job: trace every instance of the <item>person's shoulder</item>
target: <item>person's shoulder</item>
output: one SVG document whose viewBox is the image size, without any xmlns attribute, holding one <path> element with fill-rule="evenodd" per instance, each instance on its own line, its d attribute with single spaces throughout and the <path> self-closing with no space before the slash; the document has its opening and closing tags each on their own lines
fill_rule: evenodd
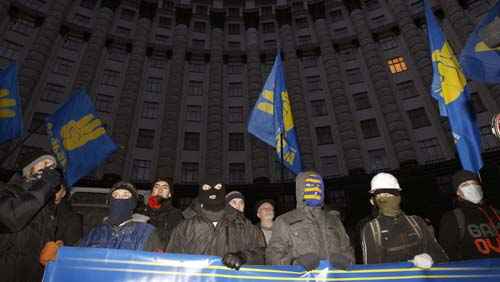
<svg viewBox="0 0 500 282">
<path fill-rule="evenodd" d="M 279 222 L 283 222 L 288 225 L 289 225 L 302 220 L 303 218 L 303 214 L 300 210 L 296 209 L 295 209 L 277 217 L 276 221 Z"/>
</svg>

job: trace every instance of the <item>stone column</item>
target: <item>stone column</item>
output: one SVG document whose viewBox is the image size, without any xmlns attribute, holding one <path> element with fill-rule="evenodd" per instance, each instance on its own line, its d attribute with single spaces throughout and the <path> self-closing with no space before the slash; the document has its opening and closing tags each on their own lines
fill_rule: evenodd
<svg viewBox="0 0 500 282">
<path fill-rule="evenodd" d="M 261 77 L 258 32 L 258 13 L 245 14 L 246 38 L 247 46 L 247 68 L 248 86 L 249 110 L 252 110 L 262 89 L 263 83 Z M 251 160 L 253 180 L 265 178 L 270 179 L 269 170 L 269 156 L 267 148 L 269 146 L 253 136 L 250 136 L 251 150 Z"/>
<path fill-rule="evenodd" d="M 284 9 L 280 10 L 277 10 L 277 17 L 280 27 L 279 34 L 281 46 L 284 56 L 285 77 L 289 95 L 290 96 L 293 116 L 298 138 L 304 170 L 313 169 L 314 165 L 311 135 L 309 127 L 309 121 L 306 112 L 306 108 L 301 79 L 299 72 L 299 65 L 296 53 L 295 40 L 291 25 L 291 18 L 290 9 Z"/>
<path fill-rule="evenodd" d="M 19 92 L 22 99 L 23 112 L 27 113 L 27 109 L 31 108 L 33 92 L 40 78 L 51 52 L 53 46 L 59 33 L 60 26 L 68 9 L 72 6 L 72 1 L 60 0 L 54 0 L 43 23 L 40 28 L 36 37 L 26 57 L 19 70 L 18 81 L 19 79 Z"/>
<path fill-rule="evenodd" d="M 223 154 L 220 149 L 223 148 L 223 131 L 224 122 L 223 115 L 224 111 L 223 98 L 223 59 L 224 37 L 224 31 L 225 15 L 221 13 L 212 12 L 210 16 L 211 28 L 211 37 L 209 79 L 208 104 L 206 147 L 206 168 L 205 176 L 210 179 L 222 179 L 224 172 Z"/>
<path fill-rule="evenodd" d="M 100 7 L 97 12 L 96 19 L 93 31 L 86 48 L 75 79 L 73 84 L 73 88 L 87 87 L 90 96 L 95 93 L 90 93 L 95 77 L 96 70 L 98 67 L 99 61 L 104 49 L 106 38 L 106 36 L 112 25 L 114 12 L 121 2 L 120 0 L 114 1 L 106 1 L 102 2 Z"/>
<path fill-rule="evenodd" d="M 336 122 L 337 120 L 341 144 L 347 169 L 352 172 L 357 171 L 364 171 L 363 159 L 360 145 L 356 131 L 356 125 L 349 103 L 344 83 L 340 75 L 341 71 L 336 51 L 333 47 L 325 17 L 325 12 L 324 1 L 315 5 L 310 5 L 309 10 L 315 22 L 315 27 L 321 50 L 321 57 L 324 65 L 333 106 Z"/>
<path fill-rule="evenodd" d="M 160 143 L 160 154 L 158 162 L 158 176 L 163 178 L 166 177 L 173 178 L 175 174 L 178 141 L 179 117 L 184 76 L 184 69 L 188 35 L 188 28 L 191 16 L 191 10 L 184 9 L 176 7 L 176 26 L 173 33 L 173 51 L 170 72 L 168 78 L 168 92 L 165 93 L 166 96 Z"/>
<path fill-rule="evenodd" d="M 402 164 L 416 161 L 416 154 L 409 136 L 410 132 L 406 126 L 402 115 L 398 107 L 397 100 L 392 90 L 390 81 L 387 70 L 383 69 L 387 67 L 382 63 L 383 61 L 377 50 L 378 46 L 374 41 L 371 34 L 370 29 L 366 21 L 366 17 L 362 10 L 358 8 L 354 8 L 351 13 L 351 18 L 355 29 L 358 35 L 361 49 L 366 63 L 368 67 L 369 74 L 383 115 L 384 121 L 388 129 L 390 139 L 398 160 Z"/>
<path fill-rule="evenodd" d="M 143 3 L 140 8 L 140 14 L 133 40 L 133 46 L 128 63 L 127 69 L 125 74 L 124 85 L 119 100 L 118 110 L 115 117 L 112 136 L 114 141 L 119 145 L 120 149 L 115 152 L 112 157 L 108 168 L 110 173 L 121 175 L 127 163 L 127 153 L 129 149 L 129 141 L 131 134 L 133 121 L 137 118 L 135 110 L 141 86 L 141 80 L 143 76 L 144 63 L 146 58 L 146 48 L 149 34 L 151 30 L 151 25 L 155 10 L 154 6 Z"/>
</svg>

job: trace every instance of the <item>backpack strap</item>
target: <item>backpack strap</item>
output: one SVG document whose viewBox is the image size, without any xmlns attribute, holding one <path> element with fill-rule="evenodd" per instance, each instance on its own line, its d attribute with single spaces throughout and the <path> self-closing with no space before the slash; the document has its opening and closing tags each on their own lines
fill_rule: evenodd
<svg viewBox="0 0 500 282">
<path fill-rule="evenodd" d="M 459 232 L 459 236 L 460 242 L 462 241 L 465 235 L 465 216 L 462 210 L 458 208 L 457 208 L 453 210 L 453 214 L 454 214 L 457 221 Z"/>
<path fill-rule="evenodd" d="M 374 239 L 375 245 L 378 250 L 377 254 L 378 253 L 382 251 L 382 242 L 380 224 L 377 218 L 375 218 L 367 223 L 367 224 L 370 228 L 371 233 Z M 364 264 L 367 264 L 367 253 L 366 240 L 363 234 L 362 241 L 362 246 L 363 254 Z M 365 227 L 366 229 L 366 224 Z"/>
<path fill-rule="evenodd" d="M 414 230 L 421 241 L 424 237 L 424 235 L 422 230 L 418 223 L 414 217 L 415 216 L 410 216 L 404 215 L 406 219 L 411 226 Z"/>
</svg>

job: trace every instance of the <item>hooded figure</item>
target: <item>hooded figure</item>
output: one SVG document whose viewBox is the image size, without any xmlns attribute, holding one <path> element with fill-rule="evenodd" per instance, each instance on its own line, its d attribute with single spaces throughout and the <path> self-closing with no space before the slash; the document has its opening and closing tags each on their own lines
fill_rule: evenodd
<svg viewBox="0 0 500 282">
<path fill-rule="evenodd" d="M 167 252 L 172 253 L 179 253 L 209 255 L 219 256 L 223 258 L 223 263 L 230 268 L 239 269 L 240 266 L 246 263 L 251 264 L 263 264 L 265 243 L 262 233 L 240 212 L 231 207 L 225 206 L 225 188 L 220 182 L 207 180 L 200 188 L 198 196 L 199 208 L 194 216 L 180 223 L 174 230 L 167 248 Z"/>
<path fill-rule="evenodd" d="M 494 207 L 486 203 L 483 198 L 483 193 L 480 181 L 474 173 L 463 170 L 457 172 L 453 177 L 453 185 L 456 190 L 456 194 L 458 198 L 457 205 L 455 209 L 444 214 L 441 220 L 439 238 L 441 244 L 447 253 L 451 260 L 463 260 L 489 258 L 500 258 L 500 212 Z"/>
<path fill-rule="evenodd" d="M 318 173 L 311 171 L 300 173 L 296 178 L 296 194 L 297 208 L 278 217 L 272 227 L 272 235 L 266 251 L 266 263 L 273 265 L 290 265 L 294 264 L 301 265 L 308 271 L 317 268 L 320 260 L 329 260 L 334 267 L 346 268 L 354 262 L 354 255 L 349 238 L 344 228 L 337 211 L 328 211 L 323 208 L 324 204 L 325 190 L 323 179 Z"/>
<path fill-rule="evenodd" d="M 77 244 L 82 247 L 108 248 L 117 249 L 143 250 L 146 251 L 163 251 L 163 246 L 155 230 L 155 227 L 147 223 L 134 219 L 133 212 L 137 204 L 138 195 L 134 186 L 130 183 L 122 181 L 113 185 L 110 195 L 109 212 L 109 216 L 105 218 L 103 223 L 95 227 Z"/>
<path fill-rule="evenodd" d="M 55 239 L 52 209 L 49 204 L 54 197 L 56 191 L 62 182 L 61 173 L 55 168 L 57 164 L 55 158 L 43 151 L 32 153 L 29 159 L 23 161 L 23 172 L 15 174 L 7 184 L 0 184 L 0 266 L 1 280 L 10 282 L 25 281 L 40 281 L 44 270 L 39 263 L 39 254 L 46 242 Z"/>
<path fill-rule="evenodd" d="M 147 205 L 145 211 L 145 215 L 149 217 L 149 223 L 154 226 L 155 226 L 165 249 L 169 242 L 172 231 L 183 219 L 181 211 L 174 207 L 172 203 L 172 197 L 173 191 L 169 183 L 163 180 L 159 180 L 154 183 L 151 194 L 148 198 Z"/>
<path fill-rule="evenodd" d="M 433 232 L 423 219 L 417 216 L 408 216 L 401 209 L 400 205 L 401 201 L 401 197 L 400 193 L 402 190 L 396 177 L 388 173 L 379 173 L 372 178 L 370 192 L 373 196 L 373 200 L 378 210 L 378 215 L 364 226 L 361 235 L 364 264 L 372 264 L 407 261 L 411 260 L 418 268 L 430 268 L 434 262 L 446 262 L 448 259 L 445 253 L 435 238 Z"/>
</svg>

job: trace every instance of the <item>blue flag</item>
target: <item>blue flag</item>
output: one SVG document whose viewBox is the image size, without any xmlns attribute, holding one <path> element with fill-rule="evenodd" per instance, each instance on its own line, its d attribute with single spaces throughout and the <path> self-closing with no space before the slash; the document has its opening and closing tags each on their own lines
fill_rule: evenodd
<svg viewBox="0 0 500 282">
<path fill-rule="evenodd" d="M 65 181 L 68 186 L 72 186 L 75 183 L 82 177 L 90 173 L 113 152 L 118 148 L 107 134 L 102 124 L 101 120 L 96 117 L 96 113 L 93 105 L 90 99 L 83 89 L 77 89 L 69 100 L 47 119 L 47 126 L 49 142 L 56 157 L 63 168 Z"/>
<path fill-rule="evenodd" d="M 21 136 L 23 129 L 23 122 L 20 97 L 18 93 L 17 84 L 17 68 L 16 64 L 11 64 L 5 70 L 0 73 L 0 144 L 4 142 Z"/>
<path fill-rule="evenodd" d="M 271 71 L 266 81 L 263 89 L 252 112 L 248 125 L 248 131 L 255 136 L 276 149 L 278 157 L 286 167 L 296 174 L 302 171 L 302 164 L 293 118 L 289 96 L 285 84 L 283 66 L 280 54 L 278 52 Z M 283 146 L 283 156 L 284 160 L 281 159 L 281 152 Z"/>
<path fill-rule="evenodd" d="M 480 139 L 480 134 L 475 122 L 475 116 L 471 109 L 470 102 L 470 96 L 466 86 L 467 82 L 449 42 L 446 39 L 427 1 L 425 1 L 427 25 L 430 48 L 432 55 L 433 74 L 432 89 L 432 97 L 438 101 L 441 116 L 448 117 L 451 129 L 462 167 L 466 170 L 478 173 L 483 164 L 481 156 Z"/>
<path fill-rule="evenodd" d="M 464 72 L 470 79 L 488 83 L 500 83 L 500 0 L 480 22 L 476 28 L 471 34 L 460 56 L 460 62 Z"/>
</svg>

